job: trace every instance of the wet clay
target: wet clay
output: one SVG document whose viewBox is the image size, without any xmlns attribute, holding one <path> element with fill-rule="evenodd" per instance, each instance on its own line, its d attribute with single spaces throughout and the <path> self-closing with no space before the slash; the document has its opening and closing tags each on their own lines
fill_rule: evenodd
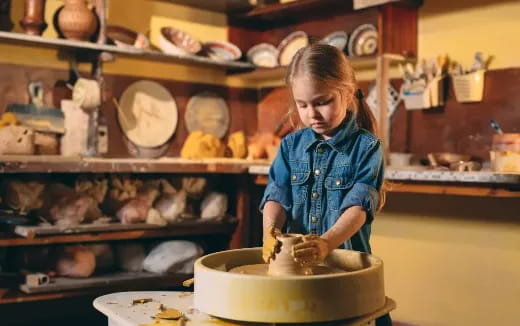
<svg viewBox="0 0 520 326">
<path fill-rule="evenodd" d="M 252 275 L 258 275 L 265 276 L 269 275 L 268 270 L 269 264 L 254 264 L 252 265 L 248 265 L 240 266 L 233 268 L 229 270 L 230 273 L 234 273 Z M 335 268 L 327 266 L 318 265 L 310 267 L 310 275 L 319 275 L 337 273 L 342 273 L 346 271 L 339 268 Z"/>
<path fill-rule="evenodd" d="M 281 249 L 270 262 L 269 264 L 262 264 L 246 265 L 233 268 L 228 272 L 253 275 L 287 276 L 302 275 L 314 275 L 344 272 L 344 270 L 321 265 L 311 266 L 303 266 L 295 261 L 291 253 L 293 246 L 303 241 L 301 234 L 282 234 L 276 238 L 281 242 Z"/>
</svg>

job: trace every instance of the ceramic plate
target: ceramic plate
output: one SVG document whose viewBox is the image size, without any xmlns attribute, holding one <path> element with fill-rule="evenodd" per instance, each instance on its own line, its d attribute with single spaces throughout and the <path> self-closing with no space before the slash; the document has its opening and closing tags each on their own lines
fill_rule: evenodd
<svg viewBox="0 0 520 326">
<path fill-rule="evenodd" d="M 202 50 L 202 46 L 200 42 L 187 33 L 183 31 L 176 29 L 172 27 L 162 27 L 159 34 L 159 44 L 162 51 L 169 54 L 182 55 L 194 55 Z"/>
<path fill-rule="evenodd" d="M 232 61 L 237 60 L 242 56 L 241 50 L 235 45 L 229 42 L 223 41 L 211 41 L 205 43 L 204 46 L 205 51 L 208 56 L 213 59 L 216 60 Z"/>
<path fill-rule="evenodd" d="M 203 92 L 192 97 L 188 103 L 185 115 L 185 120 L 186 126 L 189 132 L 200 130 L 206 133 L 212 134 L 221 139 L 226 133 L 228 129 L 230 120 L 229 109 L 224 99 L 213 93 L 207 92 Z"/>
<path fill-rule="evenodd" d="M 250 62 L 257 66 L 262 67 L 272 68 L 278 66 L 278 62 L 279 52 L 277 48 L 272 45 L 268 43 L 260 43 L 250 48 L 247 53 L 247 57 Z"/>
<path fill-rule="evenodd" d="M 364 24 L 357 27 L 352 34 L 348 42 L 348 49 L 349 55 L 354 57 L 372 55 L 376 53 L 377 49 L 378 37 L 377 30 L 375 26 L 371 24 Z"/>
<path fill-rule="evenodd" d="M 108 25 L 106 29 L 107 37 L 115 43 L 117 47 L 126 48 L 140 48 L 144 49 L 149 47 L 149 41 L 147 37 L 142 34 L 121 26 L 112 25 Z"/>
<path fill-rule="evenodd" d="M 325 36 L 320 42 L 323 43 L 328 44 L 337 48 L 341 51 L 343 51 L 347 44 L 348 40 L 348 35 L 346 32 L 342 31 L 335 31 Z"/>
<path fill-rule="evenodd" d="M 308 45 L 309 41 L 308 42 L 308 37 L 306 33 L 302 31 L 298 31 L 290 34 L 285 38 L 281 42 L 278 47 L 279 53 L 279 63 L 281 66 L 285 66 L 289 65 L 293 57 L 298 50 Z"/>
<path fill-rule="evenodd" d="M 176 103 L 168 90 L 158 83 L 144 80 L 133 83 L 123 93 L 120 99 L 120 108 L 118 111 L 118 119 L 123 132 L 130 141 L 138 146 L 150 148 L 162 145 L 168 141 L 175 132 L 178 120 L 178 113 Z"/>
</svg>

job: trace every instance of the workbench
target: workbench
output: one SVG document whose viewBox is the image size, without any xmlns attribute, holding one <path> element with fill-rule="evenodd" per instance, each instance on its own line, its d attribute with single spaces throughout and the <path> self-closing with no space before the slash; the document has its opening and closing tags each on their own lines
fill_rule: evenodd
<svg viewBox="0 0 520 326">
<path fill-rule="evenodd" d="M 159 311 L 161 305 L 168 308 L 174 308 L 184 313 L 187 321 L 178 325 L 195 326 L 213 326 L 217 325 L 236 326 L 261 326 L 270 324 L 258 323 L 253 323 L 225 320 L 216 318 L 199 311 L 193 307 L 193 292 L 155 291 L 143 291 L 139 292 L 120 292 L 107 295 L 96 298 L 93 303 L 94 307 L 108 317 L 108 326 L 138 326 L 144 324 L 154 324 L 154 317 Z M 319 323 L 319 325 L 341 326 L 375 325 L 375 319 L 395 309 L 396 305 L 394 301 L 387 297 L 385 305 L 377 311 L 371 314 L 347 320 L 324 323 Z M 135 300 L 140 300 L 147 299 L 145 303 L 134 303 Z"/>
</svg>

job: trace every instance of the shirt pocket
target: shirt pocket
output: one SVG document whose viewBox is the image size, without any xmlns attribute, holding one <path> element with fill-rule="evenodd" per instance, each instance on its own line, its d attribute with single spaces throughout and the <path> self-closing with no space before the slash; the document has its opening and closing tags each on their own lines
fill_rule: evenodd
<svg viewBox="0 0 520 326">
<path fill-rule="evenodd" d="M 307 197 L 307 193 L 310 175 L 310 168 L 308 162 L 296 162 L 292 161 L 291 164 L 291 183 L 293 203 L 296 204 L 302 204 L 306 201 Z"/>
<path fill-rule="evenodd" d="M 327 198 L 327 202 L 328 208 L 335 210 L 339 210 L 342 202 L 345 197 L 352 187 L 354 182 L 353 171 L 350 165 L 345 165 L 343 166 L 333 167 L 331 171 L 327 177 L 326 177 L 324 185 L 326 190 Z"/>
</svg>

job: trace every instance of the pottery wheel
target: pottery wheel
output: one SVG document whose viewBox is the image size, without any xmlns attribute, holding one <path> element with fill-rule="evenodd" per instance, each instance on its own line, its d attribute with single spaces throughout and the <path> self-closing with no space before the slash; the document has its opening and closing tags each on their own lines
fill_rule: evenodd
<svg viewBox="0 0 520 326">
<path fill-rule="evenodd" d="M 261 275 L 268 266 L 262 263 L 262 248 L 245 248 L 214 253 L 199 258 L 195 263 L 195 279 L 194 306 L 201 311 L 213 316 L 237 321 L 279 323 L 303 323 L 333 321 L 347 319 L 369 314 L 385 306 L 385 298 L 383 276 L 383 263 L 378 257 L 356 251 L 336 249 L 327 258 L 323 265 L 327 273 L 316 273 L 312 275 L 271 276 Z"/>
</svg>

